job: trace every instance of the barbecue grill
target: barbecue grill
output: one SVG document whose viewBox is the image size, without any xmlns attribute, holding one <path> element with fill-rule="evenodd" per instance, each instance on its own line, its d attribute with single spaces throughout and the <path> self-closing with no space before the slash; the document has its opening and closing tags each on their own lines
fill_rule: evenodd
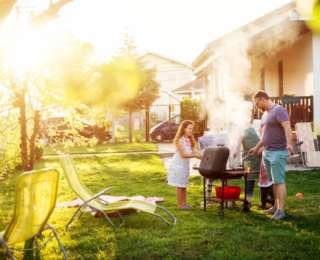
<svg viewBox="0 0 320 260">
<path fill-rule="evenodd" d="M 225 185 L 227 185 L 227 181 L 231 179 L 244 179 L 244 199 L 232 199 L 232 201 L 243 201 L 243 208 L 245 211 L 249 211 L 248 202 L 246 196 L 247 173 L 243 168 L 233 169 L 226 169 L 226 167 L 229 156 L 230 150 L 226 147 L 219 147 L 217 148 L 209 148 L 205 149 L 199 167 L 195 167 L 203 177 L 203 199 L 204 211 L 206 211 L 207 201 L 220 203 L 220 209 L 219 214 L 222 218 L 224 215 L 224 210 L 225 202 L 230 201 L 230 199 L 225 199 L 224 193 L 225 189 Z M 206 192 L 206 181 L 208 178 L 217 179 L 221 179 L 221 198 L 213 197 L 207 199 Z"/>
</svg>

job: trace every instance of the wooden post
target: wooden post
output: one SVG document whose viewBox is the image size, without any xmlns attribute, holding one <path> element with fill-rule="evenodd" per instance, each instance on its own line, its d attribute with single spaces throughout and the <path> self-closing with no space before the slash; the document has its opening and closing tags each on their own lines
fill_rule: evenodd
<svg viewBox="0 0 320 260">
<path fill-rule="evenodd" d="M 263 68 L 261 69 L 260 78 L 260 89 L 264 91 L 265 91 L 265 68 Z"/>
<path fill-rule="evenodd" d="M 148 105 L 145 109 L 145 138 L 146 142 L 149 142 L 150 140 L 149 132 L 150 130 L 150 108 Z"/>
<path fill-rule="evenodd" d="M 280 97 L 283 96 L 284 92 L 283 79 L 283 61 L 279 61 L 278 66 L 278 71 L 279 87 L 279 95 Z"/>
</svg>

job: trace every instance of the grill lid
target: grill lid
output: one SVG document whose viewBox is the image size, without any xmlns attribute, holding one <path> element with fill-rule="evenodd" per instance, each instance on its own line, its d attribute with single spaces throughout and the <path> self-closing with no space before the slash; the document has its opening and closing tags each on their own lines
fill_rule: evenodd
<svg viewBox="0 0 320 260">
<path fill-rule="evenodd" d="M 216 148 L 209 148 L 205 149 L 204 153 L 201 160 L 199 168 L 199 171 L 201 175 L 207 178 L 211 178 L 218 177 L 225 171 L 230 151 L 227 147 L 220 147 Z"/>
</svg>

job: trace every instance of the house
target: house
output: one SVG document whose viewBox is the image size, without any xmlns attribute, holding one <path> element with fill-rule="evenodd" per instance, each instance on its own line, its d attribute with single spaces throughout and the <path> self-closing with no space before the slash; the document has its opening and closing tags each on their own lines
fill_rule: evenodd
<svg viewBox="0 0 320 260">
<path fill-rule="evenodd" d="M 294 103 L 290 108 L 291 118 L 294 122 L 303 121 L 314 121 L 315 130 L 320 134 L 320 36 L 309 30 L 302 18 L 298 16 L 295 3 L 290 3 L 248 24 L 209 43 L 192 64 L 196 77 L 206 79 L 206 90 L 210 100 L 225 99 L 236 93 L 240 96 L 251 95 L 258 89 L 263 89 L 277 101 L 284 100 L 284 96 L 293 95 L 294 99 L 286 96 L 287 104 Z"/>
<path fill-rule="evenodd" d="M 142 63 L 143 61 L 147 68 L 154 68 L 156 71 L 156 79 L 160 86 L 159 94 L 159 98 L 154 102 L 150 109 L 151 115 L 151 126 L 157 123 L 168 119 L 176 115 L 180 115 L 180 97 L 173 92 L 173 90 L 191 81 L 193 76 L 192 68 L 188 65 L 161 55 L 152 52 L 148 52 L 141 57 Z"/>
<path fill-rule="evenodd" d="M 178 96 L 182 97 L 188 97 L 194 99 L 199 99 L 201 100 L 205 98 L 206 90 L 207 79 L 203 77 L 202 77 L 194 80 L 185 84 L 184 85 L 173 90 L 172 92 Z"/>
</svg>

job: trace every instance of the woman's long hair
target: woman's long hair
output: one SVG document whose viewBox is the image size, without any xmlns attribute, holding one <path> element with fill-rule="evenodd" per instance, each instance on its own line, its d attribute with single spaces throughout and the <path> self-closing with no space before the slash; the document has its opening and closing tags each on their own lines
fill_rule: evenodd
<svg viewBox="0 0 320 260">
<path fill-rule="evenodd" d="M 190 125 L 195 125 L 193 121 L 189 120 L 185 120 L 181 122 L 176 134 L 173 142 L 176 146 L 177 147 L 179 143 L 180 138 L 184 135 L 185 131 L 186 128 Z M 191 144 L 191 145 L 193 149 L 196 145 L 196 142 L 194 137 L 193 135 L 189 137 Z"/>
</svg>

